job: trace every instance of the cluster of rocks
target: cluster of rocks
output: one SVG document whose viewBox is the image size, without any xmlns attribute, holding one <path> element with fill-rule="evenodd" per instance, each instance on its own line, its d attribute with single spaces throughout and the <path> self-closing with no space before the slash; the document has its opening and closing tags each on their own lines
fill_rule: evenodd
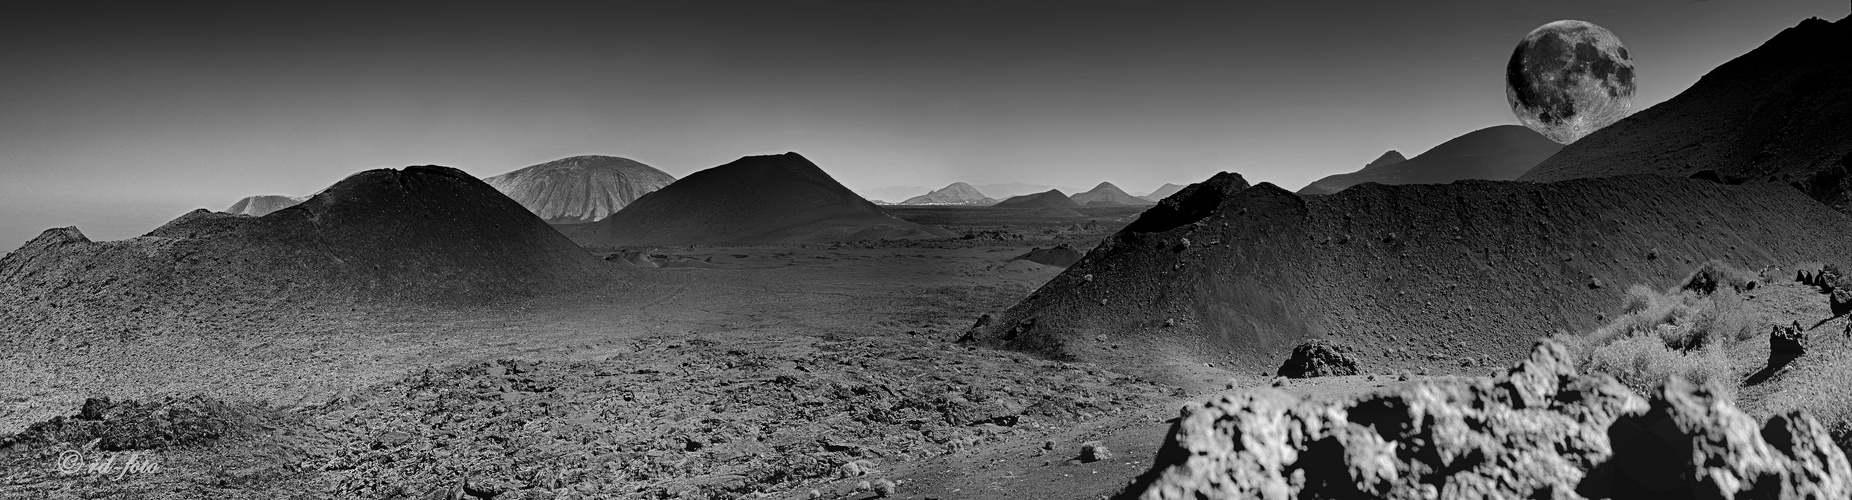
<svg viewBox="0 0 1852 500">
<path fill-rule="evenodd" d="M 19 434 L 0 438 L 0 449 L 41 444 L 94 442 L 97 449 L 108 451 L 145 450 L 208 443 L 249 424 L 250 419 L 239 410 L 217 399 L 195 395 L 186 397 L 167 397 L 159 400 L 139 401 L 134 400 L 114 401 L 108 398 L 88 398 L 77 414 L 69 417 L 62 416 L 34 424 Z"/>
<path fill-rule="evenodd" d="M 562 363 L 513 360 L 418 373 L 360 400 L 316 415 L 314 424 L 333 441 L 368 444 L 322 451 L 316 460 L 327 492 L 336 497 L 375 498 L 463 491 L 499 498 L 737 498 L 817 489 L 839 498 L 862 480 L 880 490 L 882 471 L 897 463 L 934 457 L 998 441 L 1045 425 L 1061 425 L 1143 406 L 1165 393 L 1158 386 L 1095 368 L 937 342 L 925 343 L 908 338 L 837 342 L 779 342 L 765 348 L 749 344 L 719 345 L 696 341 L 645 341 L 631 352 L 593 361 Z M 1102 445 L 1092 453 L 1101 460 L 1109 456 Z"/>
<path fill-rule="evenodd" d="M 1852 274 L 1848 274 L 1833 264 L 1826 264 L 1822 269 L 1816 272 L 1802 270 L 1797 273 L 1796 280 L 1802 284 L 1818 288 L 1820 292 L 1827 295 L 1830 309 L 1835 317 L 1852 315 Z"/>
<path fill-rule="evenodd" d="M 1305 378 L 1329 376 L 1346 376 L 1358 374 L 1357 362 L 1348 352 L 1348 347 L 1322 339 L 1314 339 L 1303 342 L 1294 348 L 1291 355 L 1276 372 L 1278 376 L 1293 378 Z"/>
<path fill-rule="evenodd" d="M 1778 415 L 1760 425 L 1712 386 L 1696 387 L 1675 378 L 1647 400 L 1605 374 L 1579 374 L 1563 345 L 1546 340 L 1535 347 L 1528 358 L 1499 376 L 1427 381 L 1348 401 L 1318 402 L 1263 388 L 1230 395 L 1184 410 L 1152 468 L 1119 497 L 1150 499 L 1219 498 L 1445 498 L 1852 498 L 1852 467 L 1826 427 L 1802 411 Z"/>
</svg>

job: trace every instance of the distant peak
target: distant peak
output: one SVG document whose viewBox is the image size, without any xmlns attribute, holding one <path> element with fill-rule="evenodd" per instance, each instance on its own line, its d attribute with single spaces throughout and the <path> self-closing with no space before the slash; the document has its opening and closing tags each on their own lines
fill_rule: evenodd
<svg viewBox="0 0 1852 500">
<path fill-rule="evenodd" d="M 1377 159 L 1366 164 L 1365 169 L 1389 165 L 1402 162 L 1408 159 L 1397 150 L 1389 150 L 1377 158 Z"/>
<path fill-rule="evenodd" d="M 1101 182 L 1092 190 L 1111 189 L 1118 189 L 1116 186 L 1109 182 Z"/>
</svg>

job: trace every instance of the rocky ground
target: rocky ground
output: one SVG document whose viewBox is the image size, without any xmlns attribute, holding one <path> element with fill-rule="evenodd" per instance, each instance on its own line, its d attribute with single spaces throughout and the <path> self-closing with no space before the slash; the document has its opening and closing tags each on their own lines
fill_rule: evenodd
<svg viewBox="0 0 1852 500">
<path fill-rule="evenodd" d="M 983 313 L 998 313 L 1062 271 L 1016 259 L 1033 248 L 1087 245 L 1118 229 L 1110 216 L 1018 227 L 971 218 L 959 230 L 979 235 L 925 243 L 837 244 L 755 247 L 662 247 L 629 250 L 657 261 L 703 264 L 642 266 L 613 250 L 603 262 L 630 277 L 623 286 L 464 308 L 335 308 L 322 304 L 192 297 L 180 308 L 99 323 L 95 309 L 52 310 L 27 297 L 0 299 L 10 319 L 4 369 L 22 375 L 0 382 L 7 437 L 0 440 L 0 497 L 43 498 L 874 498 L 1099 498 L 1119 493 L 1132 479 L 1168 464 L 1160 454 L 1181 407 L 1198 407 L 1264 387 L 1309 404 L 1339 404 L 1445 381 L 1353 358 L 1357 375 L 1274 380 L 1283 358 L 1261 367 L 1155 359 L 1189 369 L 1195 383 L 1180 387 L 1091 363 L 1057 361 L 957 342 Z M 1805 322 L 1808 351 L 1771 378 L 1738 388 L 1736 404 L 1755 420 L 1805 409 L 1828 428 L 1845 419 L 1843 384 L 1852 382 L 1851 350 L 1819 289 L 1782 278 L 1745 295 L 1747 307 L 1775 323 Z M 1769 355 L 1766 337 L 1733 345 L 1745 376 Z M 71 456 L 77 472 L 60 470 Z"/>
</svg>

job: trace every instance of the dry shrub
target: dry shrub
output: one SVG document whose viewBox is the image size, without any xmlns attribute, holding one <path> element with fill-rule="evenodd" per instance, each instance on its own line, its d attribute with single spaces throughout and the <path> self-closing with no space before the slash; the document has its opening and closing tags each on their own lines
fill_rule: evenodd
<svg viewBox="0 0 1852 500">
<path fill-rule="evenodd" d="M 1723 346 L 1713 345 L 1690 351 L 1684 351 L 1668 347 L 1660 339 L 1650 336 L 1635 336 L 1619 340 L 1596 349 L 1585 362 L 1585 369 L 1607 373 L 1641 394 L 1649 393 L 1671 377 L 1680 377 L 1696 384 L 1715 381 L 1728 390 L 1736 388 L 1738 373 Z"/>
<path fill-rule="evenodd" d="M 1703 264 L 1684 281 L 1683 290 L 1693 291 L 1702 294 L 1710 294 L 1722 289 L 1741 291 L 1754 289 L 1759 280 L 1758 274 L 1737 268 L 1716 260 L 1710 260 Z"/>
<path fill-rule="evenodd" d="M 1751 311 L 1738 292 L 1753 289 L 1757 275 L 1711 260 L 1679 285 L 1661 293 L 1638 283 L 1629 287 L 1623 300 L 1623 311 L 1607 324 L 1583 335 L 1562 339 L 1582 361 L 1585 369 L 1609 373 L 1636 390 L 1649 391 L 1674 375 L 1699 384 L 1716 379 L 1727 387 L 1736 387 L 1738 369 L 1725 351 L 1729 344 L 1753 339 L 1768 324 L 1768 318 Z"/>
</svg>

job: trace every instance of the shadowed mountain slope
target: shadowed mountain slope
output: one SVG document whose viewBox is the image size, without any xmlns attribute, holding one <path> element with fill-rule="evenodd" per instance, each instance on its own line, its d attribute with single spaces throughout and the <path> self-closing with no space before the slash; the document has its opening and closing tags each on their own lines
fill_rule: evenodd
<svg viewBox="0 0 1852 500">
<path fill-rule="evenodd" d="M 1582 331 L 1597 324 L 1598 314 L 1615 307 L 1628 283 L 1666 285 L 1712 257 L 1750 269 L 1824 259 L 1841 260 L 1852 252 L 1852 221 L 1785 186 L 1769 184 L 1730 186 L 1694 180 L 1639 176 L 1551 183 L 1463 181 L 1445 185 L 1359 186 L 1330 196 L 1300 197 L 1266 183 L 1249 188 L 1239 175 L 1224 173 L 1166 199 L 986 327 L 972 330 L 972 341 L 1062 358 L 1093 360 L 1166 376 L 1205 362 L 1256 370 L 1270 370 L 1301 339 L 1325 336 L 1356 349 L 1361 363 L 1381 373 L 1401 369 L 1461 370 L 1463 360 L 1514 359 L 1535 338 L 1560 331 Z"/>
<path fill-rule="evenodd" d="M 606 156 L 577 156 L 534 165 L 483 180 L 548 222 L 557 223 L 578 223 L 595 221 L 609 216 L 648 192 L 654 191 L 675 181 L 674 176 L 630 159 Z"/>
<path fill-rule="evenodd" d="M 1081 208 L 1081 204 L 1077 203 L 1059 190 L 1050 190 L 1045 192 L 1011 197 L 992 206 L 999 208 Z"/>
<path fill-rule="evenodd" d="M 1847 157 L 1852 154 L 1852 20 L 1852 16 L 1834 23 L 1812 18 L 1788 28 L 1761 46 L 1714 69 L 1679 95 L 1586 136 L 1521 176 L 1520 180 L 1547 181 L 1631 174 L 1648 174 L 1683 177 L 1711 170 L 1710 177 L 1727 182 L 1774 180 L 1795 185 L 1816 198 L 1844 211 L 1852 209 L 1852 175 L 1847 174 Z"/>
<path fill-rule="evenodd" d="M 1298 194 L 1330 194 L 1358 184 L 1369 182 L 1384 184 L 1440 184 L 1469 179 L 1494 180 L 1513 180 L 1563 147 L 1526 127 L 1515 125 L 1501 125 L 1474 131 L 1443 143 L 1411 159 L 1397 161 L 1401 155 L 1393 150 L 1356 172 L 1325 177 L 1302 188 Z"/>
<path fill-rule="evenodd" d="M 140 237 L 118 241 L 92 242 L 75 228 L 51 229 L 0 260 L 0 289 L 39 301 L 142 303 L 155 310 L 162 301 L 200 301 L 202 297 L 253 297 L 302 303 L 326 300 L 359 300 L 420 303 L 495 300 L 569 289 L 586 280 L 601 280 L 609 268 L 509 198 L 466 173 L 446 167 L 416 166 L 401 170 L 381 169 L 356 173 L 299 204 L 261 217 L 243 217 L 197 209 Z"/>
<path fill-rule="evenodd" d="M 570 237 L 584 245 L 613 246 L 674 245 L 747 245 L 825 241 L 952 237 L 949 231 L 899 220 L 838 183 L 817 166 L 796 152 L 779 155 L 749 156 L 721 166 L 699 171 L 642 197 L 609 218 L 590 224 L 562 228 Z"/>
</svg>

